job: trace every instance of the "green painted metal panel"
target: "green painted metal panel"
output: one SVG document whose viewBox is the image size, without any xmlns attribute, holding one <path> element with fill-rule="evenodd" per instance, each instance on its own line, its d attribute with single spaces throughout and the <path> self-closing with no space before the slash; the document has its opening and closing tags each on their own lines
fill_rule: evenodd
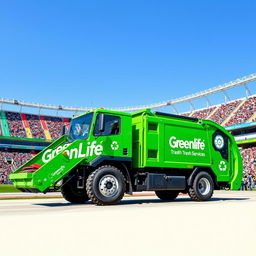
<svg viewBox="0 0 256 256">
<path fill-rule="evenodd" d="M 144 138 L 145 136 L 144 148 L 146 149 L 144 154 L 145 160 L 145 166 L 152 167 L 160 167 L 175 168 L 178 164 L 186 165 L 200 165 L 198 166 L 207 165 L 211 165 L 211 156 L 207 130 L 204 129 L 201 124 L 195 124 L 191 122 L 173 120 L 168 118 L 162 119 L 154 117 L 149 117 L 145 119 L 145 130 Z M 155 120 L 158 120 L 158 132 L 153 132 L 148 130 L 149 124 Z M 157 158 L 148 158 L 147 153 L 151 150 L 157 150 Z M 202 143 L 204 147 L 200 147 Z"/>
<path fill-rule="evenodd" d="M 0 111 L 0 117 L 2 125 L 2 131 L 4 136 L 10 136 L 9 128 L 8 127 L 8 123 L 6 117 L 6 115 L 4 111 Z"/>
<path fill-rule="evenodd" d="M 0 139 L 6 139 L 18 141 L 23 141 L 38 142 L 49 142 L 44 139 L 32 138 L 15 137 L 14 137 L 9 134 L 8 136 L 0 136 Z"/>
<path fill-rule="evenodd" d="M 229 182 L 232 189 L 237 189 L 241 186 L 242 168 L 242 163 L 241 156 L 233 136 L 222 127 L 210 121 L 204 120 L 195 120 L 185 119 L 181 117 L 177 117 L 164 115 L 158 115 L 146 110 L 133 114 L 133 133 L 135 140 L 133 140 L 134 153 L 133 156 L 133 168 L 140 168 L 150 167 L 163 168 L 170 168 L 191 169 L 197 166 L 210 167 L 215 174 L 218 182 Z M 224 159 L 218 150 L 217 152 L 213 146 L 213 135 L 216 131 L 220 131 L 228 137 L 229 149 L 229 159 Z"/>
</svg>

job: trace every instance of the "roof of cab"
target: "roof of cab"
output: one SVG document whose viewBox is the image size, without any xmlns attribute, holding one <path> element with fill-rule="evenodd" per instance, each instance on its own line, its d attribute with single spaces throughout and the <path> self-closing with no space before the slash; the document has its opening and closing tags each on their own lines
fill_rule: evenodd
<svg viewBox="0 0 256 256">
<path fill-rule="evenodd" d="M 72 117 L 74 118 L 72 119 L 77 118 L 92 112 L 99 113 L 99 112 L 102 113 L 114 115 L 120 115 L 127 116 L 131 116 L 131 114 L 129 113 L 127 113 L 119 111 L 116 111 L 104 109 L 99 108 L 101 109 L 95 109 L 91 111 L 85 112 L 79 115 Z"/>
</svg>

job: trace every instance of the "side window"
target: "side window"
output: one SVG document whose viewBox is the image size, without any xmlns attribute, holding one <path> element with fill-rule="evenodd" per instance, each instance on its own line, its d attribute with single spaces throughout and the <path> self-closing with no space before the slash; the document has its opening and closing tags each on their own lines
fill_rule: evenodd
<svg viewBox="0 0 256 256">
<path fill-rule="evenodd" d="M 115 135 L 120 134 L 120 117 L 116 116 L 106 115 L 104 115 L 104 131 L 102 132 L 99 131 L 100 121 L 99 116 L 98 114 L 94 131 L 94 135 L 97 136 L 102 136 Z"/>
</svg>

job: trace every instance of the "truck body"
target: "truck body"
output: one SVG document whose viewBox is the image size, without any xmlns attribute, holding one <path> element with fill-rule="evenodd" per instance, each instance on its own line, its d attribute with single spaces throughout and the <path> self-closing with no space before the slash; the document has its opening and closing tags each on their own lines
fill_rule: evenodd
<svg viewBox="0 0 256 256">
<path fill-rule="evenodd" d="M 118 203 L 125 193 L 131 193 L 135 191 L 155 191 L 157 196 L 164 200 L 174 200 L 179 192 L 188 193 L 193 200 L 208 200 L 212 195 L 214 189 L 227 188 L 234 190 L 240 188 L 242 177 L 242 160 L 237 146 L 233 136 L 222 127 L 212 121 L 158 112 L 152 113 L 149 109 L 130 114 L 126 113 L 99 109 L 73 118 L 68 133 L 59 138 L 33 158 L 10 175 L 11 179 L 16 187 L 22 191 L 33 192 L 47 192 L 60 188 L 56 185 L 61 181 L 61 190 L 63 195 L 68 201 L 76 203 L 91 200 L 98 205 Z"/>
</svg>

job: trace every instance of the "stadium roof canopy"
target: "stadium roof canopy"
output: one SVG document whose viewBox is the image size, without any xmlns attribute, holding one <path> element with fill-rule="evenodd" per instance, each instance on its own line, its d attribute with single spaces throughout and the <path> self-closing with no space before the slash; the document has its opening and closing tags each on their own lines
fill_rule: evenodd
<svg viewBox="0 0 256 256">
<path fill-rule="evenodd" d="M 256 73 L 250 75 L 222 84 L 212 88 L 205 90 L 186 96 L 175 99 L 153 104 L 148 105 L 144 105 L 133 107 L 128 107 L 110 108 L 108 109 L 127 112 L 131 112 L 140 110 L 148 108 L 153 109 L 162 108 L 168 106 L 174 106 L 177 104 L 188 102 L 191 103 L 191 101 L 198 98 L 207 97 L 207 96 L 215 93 L 222 92 L 227 96 L 226 90 L 235 87 L 242 85 L 245 86 L 246 92 L 250 91 L 246 85 L 246 84 L 256 80 Z M 35 103 L 31 103 L 18 100 L 13 100 L 1 98 L 0 100 L 0 104 L 8 104 L 34 108 L 45 109 L 66 111 L 79 112 L 84 112 L 89 111 L 96 108 L 86 107 L 80 107 L 82 108 L 75 107 L 71 107 L 59 105 L 59 106 L 54 105 L 50 105 Z"/>
</svg>

